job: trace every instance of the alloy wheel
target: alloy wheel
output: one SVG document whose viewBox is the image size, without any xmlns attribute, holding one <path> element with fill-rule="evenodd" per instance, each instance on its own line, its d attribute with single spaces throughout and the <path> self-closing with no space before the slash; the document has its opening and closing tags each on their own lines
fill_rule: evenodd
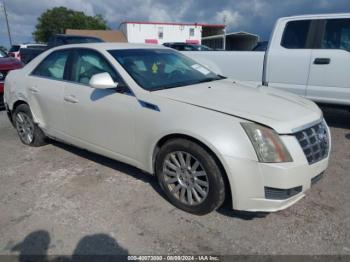
<svg viewBox="0 0 350 262">
<path fill-rule="evenodd" d="M 207 198 L 209 190 L 209 182 L 207 174 L 202 165 L 193 155 L 187 152 L 180 151 L 176 151 L 168 154 L 165 158 L 163 165 L 163 174 L 165 183 L 172 194 L 175 197 L 183 203 L 189 205 L 197 205 L 203 202 Z"/>
<path fill-rule="evenodd" d="M 17 130 L 20 137 L 25 144 L 29 144 L 32 143 L 34 136 L 34 124 L 30 117 L 25 113 L 23 112 L 18 112 L 15 118 Z"/>
</svg>

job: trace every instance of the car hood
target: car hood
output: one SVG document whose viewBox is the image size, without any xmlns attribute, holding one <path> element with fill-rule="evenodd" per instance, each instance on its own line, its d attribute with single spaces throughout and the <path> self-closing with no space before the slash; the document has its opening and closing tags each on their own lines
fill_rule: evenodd
<svg viewBox="0 0 350 262">
<path fill-rule="evenodd" d="M 322 113 L 316 104 L 304 98 L 268 87 L 254 87 L 241 83 L 237 83 L 232 80 L 227 79 L 212 82 L 157 91 L 153 92 L 154 94 L 168 99 L 208 109 L 235 116 L 271 127 L 279 133 L 284 134 L 293 133 L 295 129 L 319 120 L 322 118 Z"/>
</svg>

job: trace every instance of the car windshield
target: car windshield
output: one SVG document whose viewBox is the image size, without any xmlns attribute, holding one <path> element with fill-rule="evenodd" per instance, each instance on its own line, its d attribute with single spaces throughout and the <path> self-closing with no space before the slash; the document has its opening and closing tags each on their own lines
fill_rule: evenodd
<svg viewBox="0 0 350 262">
<path fill-rule="evenodd" d="M 110 50 L 109 52 L 123 67 L 138 84 L 143 88 L 149 91 L 153 91 L 158 90 L 183 86 L 206 82 L 208 82 L 222 79 L 223 77 L 217 75 L 191 59 L 176 51 L 165 49 L 127 49 L 123 50 Z"/>
<path fill-rule="evenodd" d="M 6 51 L 5 53 L 4 51 L 0 49 L 0 58 L 4 58 L 7 57 Z"/>
</svg>

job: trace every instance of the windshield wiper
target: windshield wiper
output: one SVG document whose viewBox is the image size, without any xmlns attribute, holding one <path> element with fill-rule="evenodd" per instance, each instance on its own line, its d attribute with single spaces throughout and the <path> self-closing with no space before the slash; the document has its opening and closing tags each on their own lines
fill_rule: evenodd
<svg viewBox="0 0 350 262">
<path fill-rule="evenodd" d="M 161 90 L 174 88 L 179 87 L 192 85 L 209 82 L 220 80 L 224 79 L 225 77 L 218 76 L 218 78 L 207 78 L 200 80 L 194 81 L 182 82 L 171 85 L 164 86 L 160 87 L 152 88 L 153 89 L 148 91 L 157 91 Z"/>
</svg>

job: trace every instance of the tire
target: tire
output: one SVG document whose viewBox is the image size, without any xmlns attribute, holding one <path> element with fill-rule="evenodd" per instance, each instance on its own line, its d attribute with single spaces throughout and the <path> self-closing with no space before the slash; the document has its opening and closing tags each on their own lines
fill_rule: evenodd
<svg viewBox="0 0 350 262">
<path fill-rule="evenodd" d="M 225 199 L 225 187 L 224 178 L 220 168 L 214 157 L 208 151 L 198 144 L 189 140 L 183 139 L 172 139 L 161 147 L 156 159 L 156 173 L 160 186 L 171 203 L 175 206 L 187 212 L 198 215 L 205 215 L 220 207 L 223 203 Z"/>
<path fill-rule="evenodd" d="M 47 144 L 47 139 L 44 133 L 34 121 L 29 107 L 27 104 L 22 104 L 17 106 L 14 111 L 12 116 L 13 122 L 18 134 L 20 139 L 22 143 L 29 146 L 36 147 L 42 146 Z"/>
</svg>

